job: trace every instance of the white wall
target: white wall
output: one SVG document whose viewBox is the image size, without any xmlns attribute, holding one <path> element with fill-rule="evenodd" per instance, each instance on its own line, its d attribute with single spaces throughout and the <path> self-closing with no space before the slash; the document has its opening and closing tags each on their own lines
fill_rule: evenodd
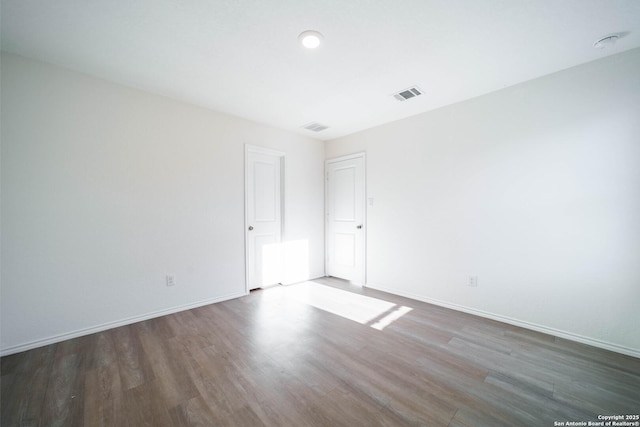
<svg viewBox="0 0 640 427">
<path fill-rule="evenodd" d="M 630 354 L 640 356 L 640 112 L 640 48 L 444 108 L 328 142 L 326 148 L 327 159 L 366 150 L 368 197 L 374 197 L 374 206 L 368 208 L 367 281 L 369 286 L 497 318 Z M 480 277 L 477 289 L 465 285 L 468 274 Z"/>
<path fill-rule="evenodd" d="M 2 198 L 1 349 L 6 354 L 104 327 L 199 304 L 244 295 L 244 143 L 286 151 L 285 178 L 285 238 L 308 246 L 306 277 L 300 277 L 300 270 L 286 275 L 291 280 L 301 280 L 324 275 L 323 186 L 324 143 L 143 92 L 17 56 L 2 53 L 2 129 L 1 184 Z M 165 274 L 175 274 L 178 286 L 165 287 Z"/>
</svg>

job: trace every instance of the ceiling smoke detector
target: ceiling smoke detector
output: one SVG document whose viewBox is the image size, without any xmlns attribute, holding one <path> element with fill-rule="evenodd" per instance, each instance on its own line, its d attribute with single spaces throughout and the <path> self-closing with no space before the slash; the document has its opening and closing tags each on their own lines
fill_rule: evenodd
<svg viewBox="0 0 640 427">
<path fill-rule="evenodd" d="M 422 95 L 422 91 L 416 86 L 414 86 L 407 89 L 398 92 L 394 94 L 393 95 L 394 98 L 399 101 L 405 101 L 412 98 Z"/>
<path fill-rule="evenodd" d="M 313 122 L 303 126 L 304 129 L 310 130 L 314 132 L 319 132 L 329 128 L 329 126 L 321 124 L 317 122 Z"/>
<path fill-rule="evenodd" d="M 613 33 L 602 37 L 594 42 L 593 47 L 597 49 L 602 49 L 612 47 L 617 41 L 629 33 L 626 33 Z"/>
<path fill-rule="evenodd" d="M 619 36 L 615 35 L 610 35 L 612 36 L 607 36 L 600 39 L 595 42 L 594 43 L 594 48 L 599 49 L 603 49 L 607 47 L 611 46 L 615 44 L 619 38 Z"/>
</svg>

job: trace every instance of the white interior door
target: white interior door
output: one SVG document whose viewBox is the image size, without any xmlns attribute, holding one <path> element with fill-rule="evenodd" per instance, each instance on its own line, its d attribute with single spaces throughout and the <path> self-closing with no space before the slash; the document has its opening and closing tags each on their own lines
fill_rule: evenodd
<svg viewBox="0 0 640 427">
<path fill-rule="evenodd" d="M 327 181 L 326 204 L 327 246 L 326 261 L 327 275 L 341 278 L 361 284 L 365 283 L 365 162 L 364 153 L 327 161 L 326 166 Z"/>
<path fill-rule="evenodd" d="M 281 173 L 283 153 L 247 146 L 245 162 L 246 178 L 245 192 L 246 198 L 246 218 L 245 229 L 247 284 L 247 291 L 281 282 L 282 268 L 281 240 L 282 232 L 282 178 Z"/>
</svg>

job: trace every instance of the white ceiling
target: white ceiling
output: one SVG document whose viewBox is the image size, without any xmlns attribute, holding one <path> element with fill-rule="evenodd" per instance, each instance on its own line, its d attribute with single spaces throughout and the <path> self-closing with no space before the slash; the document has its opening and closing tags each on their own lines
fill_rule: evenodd
<svg viewBox="0 0 640 427">
<path fill-rule="evenodd" d="M 324 140 L 331 139 L 476 96 L 632 48 L 640 47 L 640 0 L 180 0 L 2 0 L 2 49 L 217 110 Z M 297 35 L 308 28 L 320 31 L 325 37 L 323 46 L 315 51 L 304 51 L 298 44 Z M 602 50 L 593 49 L 593 41 L 612 32 L 629 32 L 614 47 Z M 391 94 L 416 84 L 425 92 L 421 97 L 398 103 Z M 300 127 L 315 120 L 331 128 L 316 134 Z"/>
</svg>

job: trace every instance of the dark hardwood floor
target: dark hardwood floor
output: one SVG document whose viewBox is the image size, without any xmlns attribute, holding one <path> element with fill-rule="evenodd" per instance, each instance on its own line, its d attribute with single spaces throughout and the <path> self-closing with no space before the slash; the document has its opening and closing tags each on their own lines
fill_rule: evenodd
<svg viewBox="0 0 640 427">
<path fill-rule="evenodd" d="M 428 425 L 433 426 L 554 426 L 554 422 L 597 421 L 598 415 L 640 414 L 640 360 L 535 332 L 368 289 L 361 289 L 335 279 L 322 279 L 309 283 L 252 292 L 249 296 L 130 325 L 1 358 L 1 426 L 378 426 Z"/>
</svg>

